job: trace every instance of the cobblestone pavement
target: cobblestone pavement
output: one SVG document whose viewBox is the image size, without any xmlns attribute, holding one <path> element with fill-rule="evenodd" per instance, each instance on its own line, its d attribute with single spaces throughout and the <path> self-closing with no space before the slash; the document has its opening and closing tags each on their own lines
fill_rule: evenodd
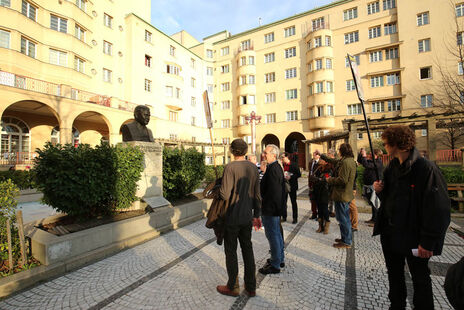
<svg viewBox="0 0 464 310">
<path fill-rule="evenodd" d="M 204 219 L 132 248 L 0 301 L 0 309 L 293 309 L 388 309 L 386 270 L 378 238 L 371 237 L 372 231 L 363 221 L 368 219 L 369 214 L 360 214 L 359 231 L 354 233 L 355 247 L 347 250 L 339 250 L 332 247 L 333 239 L 339 237 L 338 225 L 333 219 L 330 233 L 326 235 L 314 233 L 318 222 L 309 219 L 310 211 L 309 200 L 298 200 L 301 217 L 298 224 L 283 223 L 286 245 L 286 266 L 280 274 L 263 276 L 258 274 L 257 297 L 249 298 L 243 294 L 237 298 L 220 295 L 216 291 L 216 286 L 227 282 L 223 247 L 217 245 L 212 231 L 204 227 Z M 451 309 L 442 287 L 446 270 L 450 264 L 459 260 L 464 254 L 464 240 L 449 230 L 446 239 L 446 244 L 442 256 L 431 258 L 431 266 L 436 309 Z M 268 256 L 268 245 L 263 230 L 252 233 L 257 268 L 261 267 Z M 239 253 L 241 286 L 243 290 L 243 263 Z M 410 300 L 407 309 L 412 309 Z"/>
</svg>

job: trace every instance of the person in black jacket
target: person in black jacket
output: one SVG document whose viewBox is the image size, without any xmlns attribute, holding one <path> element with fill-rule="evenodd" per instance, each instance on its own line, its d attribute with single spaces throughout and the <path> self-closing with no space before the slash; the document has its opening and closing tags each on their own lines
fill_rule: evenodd
<svg viewBox="0 0 464 310">
<path fill-rule="evenodd" d="M 394 125 L 387 128 L 382 134 L 382 139 L 388 154 L 394 157 L 385 170 L 383 181 L 374 181 L 374 189 L 381 200 L 381 204 L 374 230 L 374 235 L 380 234 L 380 239 L 388 273 L 390 309 L 405 309 L 407 293 L 405 282 L 404 265 L 406 260 L 412 277 L 414 292 L 413 301 L 415 309 L 427 310 L 434 308 L 432 287 L 428 262 L 432 255 L 440 255 L 443 247 L 446 231 L 450 222 L 450 201 L 448 196 L 446 183 L 440 171 L 435 164 L 420 156 L 419 152 L 415 147 L 415 133 L 407 126 Z"/>
<path fill-rule="evenodd" d="M 285 190 L 283 169 L 277 160 L 279 155 L 279 149 L 276 145 L 268 144 L 263 152 L 266 158 L 267 164 L 260 186 L 262 198 L 262 222 L 265 229 L 265 234 L 270 246 L 271 256 L 264 267 L 260 268 L 259 272 L 263 274 L 279 273 L 281 267 L 284 267 L 284 247 L 283 238 L 280 229 L 280 218 L 283 213 L 283 208 L 285 201 Z"/>
<path fill-rule="evenodd" d="M 288 196 L 290 196 L 292 206 L 293 224 L 296 224 L 298 219 L 297 193 L 298 187 L 298 178 L 301 177 L 301 173 L 297 163 L 291 161 L 289 157 L 289 153 L 284 152 L 281 157 L 282 162 L 284 171 L 284 175 L 285 179 L 289 181 L 290 187 L 290 191 L 285 196 L 285 203 L 283 212 L 282 219 L 285 222 L 287 218 L 287 206 Z"/>
<path fill-rule="evenodd" d="M 330 225 L 330 221 L 328 205 L 329 202 L 330 190 L 327 179 L 333 176 L 333 166 L 320 158 L 318 166 L 310 178 L 313 183 L 313 192 L 314 198 L 316 202 L 318 210 L 318 217 L 319 227 L 315 232 L 321 233 L 328 234 Z"/>
</svg>

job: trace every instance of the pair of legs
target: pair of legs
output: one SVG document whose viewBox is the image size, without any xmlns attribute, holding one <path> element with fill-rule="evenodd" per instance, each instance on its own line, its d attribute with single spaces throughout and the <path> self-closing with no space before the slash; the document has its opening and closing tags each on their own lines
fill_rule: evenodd
<svg viewBox="0 0 464 310">
<path fill-rule="evenodd" d="M 323 202 L 319 201 L 317 202 L 318 218 L 319 218 L 325 221 L 330 221 L 329 214 L 328 204 L 327 202 Z"/>
<path fill-rule="evenodd" d="M 226 261 L 226 265 L 228 276 L 228 280 L 227 285 L 230 290 L 233 290 L 236 286 L 238 273 L 237 240 L 239 240 L 244 263 L 244 275 L 245 287 L 247 291 L 256 291 L 256 270 L 253 250 L 251 238 L 252 228 L 252 224 L 251 224 L 236 226 L 226 226 L 224 234 L 224 246 Z"/>
<path fill-rule="evenodd" d="M 376 222 L 377 218 L 377 214 L 378 210 L 373 204 L 371 200 L 372 191 L 373 191 L 372 185 L 369 186 L 365 185 L 363 187 L 363 192 L 362 194 L 371 207 L 371 219 L 366 222 Z"/>
<path fill-rule="evenodd" d="M 270 265 L 276 269 L 280 270 L 280 264 L 284 262 L 284 244 L 283 239 L 280 228 L 280 216 L 266 216 L 262 215 L 262 222 L 265 230 L 265 234 L 269 244 L 271 252 Z"/>
<path fill-rule="evenodd" d="M 298 218 L 297 196 L 297 194 L 296 190 L 291 190 L 286 196 L 286 200 L 283 213 L 284 213 L 282 217 L 284 221 L 287 219 L 287 209 L 288 205 L 287 204 L 289 195 L 291 200 L 292 208 L 293 222 L 296 223 Z"/>
<path fill-rule="evenodd" d="M 317 204 L 316 200 L 310 195 L 311 208 L 312 214 L 311 219 L 316 219 L 318 215 L 318 211 Z"/>
<path fill-rule="evenodd" d="M 349 202 L 335 202 L 335 210 L 336 218 L 340 225 L 340 229 L 341 237 L 342 242 L 348 245 L 351 245 L 352 241 L 352 235 L 351 222 L 349 212 Z"/>
<path fill-rule="evenodd" d="M 385 245 L 390 244 L 387 237 L 381 235 L 381 240 L 382 248 L 387 268 L 389 284 L 389 292 L 388 296 L 391 303 L 390 310 L 405 309 L 406 305 L 407 290 L 405 282 L 405 273 L 404 269 L 405 261 L 407 262 L 413 283 L 414 293 L 413 297 L 414 309 L 429 310 L 434 308 L 432 284 L 431 285 L 430 270 L 428 264 L 429 259 L 421 258 L 413 256 L 411 253 L 407 254 L 397 252 L 389 248 Z"/>
<path fill-rule="evenodd" d="M 358 212 L 357 207 L 355 201 L 355 199 L 353 199 L 349 204 L 349 212 L 351 223 L 351 228 L 357 230 L 358 228 Z"/>
</svg>

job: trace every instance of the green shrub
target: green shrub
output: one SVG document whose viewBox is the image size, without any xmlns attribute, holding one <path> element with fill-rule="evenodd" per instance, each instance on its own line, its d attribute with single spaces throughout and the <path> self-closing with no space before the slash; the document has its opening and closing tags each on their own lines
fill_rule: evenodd
<svg viewBox="0 0 464 310">
<path fill-rule="evenodd" d="M 34 184 L 33 181 L 34 179 L 32 170 L 11 170 L 13 171 L 7 170 L 9 171 L 0 171 L 0 182 L 2 181 L 6 181 L 7 179 L 11 179 L 13 183 L 17 186 L 22 190 L 27 189 L 34 188 Z"/>
<path fill-rule="evenodd" d="M 357 191 L 358 193 L 362 193 L 362 189 L 364 184 L 363 181 L 363 174 L 365 169 L 362 165 L 358 165 L 360 166 L 357 166 L 357 177 L 356 181 L 357 185 Z"/>
<path fill-rule="evenodd" d="M 216 176 L 215 172 L 214 167 L 213 165 L 208 165 L 207 167 L 206 165 L 205 183 L 208 184 L 216 180 Z M 218 177 L 222 177 L 224 169 L 224 166 L 222 165 L 218 165 L 217 167 Z"/>
<path fill-rule="evenodd" d="M 464 183 L 464 171 L 459 167 L 439 167 L 447 183 Z"/>
<path fill-rule="evenodd" d="M 18 260 L 20 256 L 19 238 L 16 226 L 16 217 L 15 215 L 17 203 L 16 197 L 19 195 L 19 189 L 10 179 L 0 182 L 0 261 L 8 261 L 8 246 L 7 239 L 6 222 L 9 218 L 11 223 L 12 243 L 12 248 L 14 262 Z"/>
<path fill-rule="evenodd" d="M 117 209 L 128 208 L 135 199 L 136 183 L 140 178 L 143 167 L 143 154 L 138 148 L 130 146 L 111 146 L 105 143 L 94 148 L 82 143 L 77 148 L 70 144 L 55 146 L 48 142 L 42 150 L 37 150 L 38 156 L 35 160 L 35 178 L 36 186 L 44 195 L 43 202 L 64 213 L 82 218 L 108 214 Z"/>
<path fill-rule="evenodd" d="M 164 148 L 163 155 L 163 183 L 164 197 L 168 199 L 176 199 L 184 197 L 195 190 L 203 179 L 205 175 L 205 154 L 199 152 L 194 148 L 185 149 L 181 148 Z"/>
</svg>

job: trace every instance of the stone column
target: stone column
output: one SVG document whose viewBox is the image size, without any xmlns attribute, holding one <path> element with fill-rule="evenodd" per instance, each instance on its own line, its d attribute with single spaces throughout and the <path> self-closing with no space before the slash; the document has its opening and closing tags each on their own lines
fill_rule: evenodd
<svg viewBox="0 0 464 310">
<path fill-rule="evenodd" d="M 60 126 L 60 144 L 64 144 L 71 143 L 73 142 L 72 135 L 72 127 L 67 128 L 69 127 Z"/>
<path fill-rule="evenodd" d="M 309 171 L 309 167 L 310 161 L 312 157 L 311 150 L 311 144 L 309 143 L 305 143 L 305 166 Z"/>
<path fill-rule="evenodd" d="M 122 139 L 122 135 L 118 132 L 111 132 L 109 138 L 109 142 L 111 145 L 115 145 L 119 143 L 123 142 Z"/>
<path fill-rule="evenodd" d="M 352 122 L 349 126 L 349 133 L 348 142 L 351 146 L 353 151 L 353 154 L 357 154 L 357 138 L 358 130 L 357 132 L 358 125 L 353 123 Z"/>
<path fill-rule="evenodd" d="M 426 120 L 427 124 L 427 149 L 428 157 L 431 161 L 435 161 L 436 159 L 437 143 L 437 134 L 436 123 L 436 119 L 433 118 Z"/>
</svg>

